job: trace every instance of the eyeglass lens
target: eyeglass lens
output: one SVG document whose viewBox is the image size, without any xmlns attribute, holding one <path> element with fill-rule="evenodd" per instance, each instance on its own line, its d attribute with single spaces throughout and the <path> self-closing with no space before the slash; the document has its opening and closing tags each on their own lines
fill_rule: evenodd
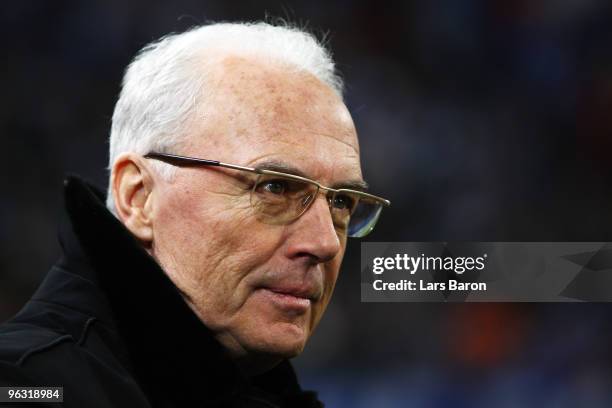
<svg viewBox="0 0 612 408">
<path fill-rule="evenodd" d="M 302 215 L 309 207 L 317 196 L 319 189 L 317 185 L 309 182 L 281 177 L 276 175 L 259 175 L 251 193 L 251 203 L 259 217 L 261 221 L 272 224 L 283 224 L 292 222 Z M 366 235 L 373 229 L 383 207 L 377 201 L 349 191 L 340 190 L 336 192 L 330 193 L 327 197 L 335 227 L 350 237 L 362 237 Z"/>
</svg>

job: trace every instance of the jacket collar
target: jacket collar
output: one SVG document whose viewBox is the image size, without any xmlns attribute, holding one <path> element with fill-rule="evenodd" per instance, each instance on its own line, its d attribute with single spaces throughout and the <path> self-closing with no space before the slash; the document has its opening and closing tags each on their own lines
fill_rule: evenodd
<svg viewBox="0 0 612 408">
<path fill-rule="evenodd" d="M 242 392 L 251 386 L 251 382 L 243 376 L 225 350 L 214 338 L 212 333 L 195 315 L 182 298 L 179 292 L 160 267 L 116 217 L 105 208 L 103 192 L 73 175 L 65 180 L 65 202 L 67 215 L 60 227 L 60 241 L 64 250 L 66 269 L 73 270 L 101 290 L 107 306 L 99 308 L 99 319 L 111 320 L 124 344 L 136 377 L 147 393 L 155 398 L 187 402 L 222 400 Z M 294 372 L 289 363 L 285 361 L 272 370 L 254 381 L 262 388 L 276 393 L 295 396 L 301 392 Z"/>
</svg>

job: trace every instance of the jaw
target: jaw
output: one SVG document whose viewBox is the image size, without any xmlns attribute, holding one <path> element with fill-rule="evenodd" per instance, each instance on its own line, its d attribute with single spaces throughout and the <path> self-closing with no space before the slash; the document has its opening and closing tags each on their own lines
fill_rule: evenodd
<svg viewBox="0 0 612 408">
<path fill-rule="evenodd" d="M 257 371 L 258 366 L 265 366 L 270 368 L 282 360 L 299 355 L 303 350 L 311 332 L 313 305 L 309 305 L 305 308 L 301 305 L 284 304 L 275 302 L 276 299 L 265 290 L 256 290 L 248 298 L 240 309 L 226 325 L 217 332 L 217 338 L 228 350 L 235 360 L 246 367 L 250 367 L 249 371 Z"/>
<path fill-rule="evenodd" d="M 232 334 L 227 333 L 218 335 L 217 340 L 224 345 L 242 372 L 249 376 L 253 376 L 265 373 L 284 360 L 298 356 L 303 351 L 309 332 L 301 326 L 294 323 L 280 322 L 274 322 L 261 327 L 257 331 Z"/>
</svg>

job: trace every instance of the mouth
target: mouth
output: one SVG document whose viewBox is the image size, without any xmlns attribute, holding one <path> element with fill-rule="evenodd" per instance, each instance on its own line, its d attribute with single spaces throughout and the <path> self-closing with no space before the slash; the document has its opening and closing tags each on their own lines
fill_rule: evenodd
<svg viewBox="0 0 612 408">
<path fill-rule="evenodd" d="M 282 310 L 299 314 L 306 313 L 314 300 L 315 302 L 317 297 L 315 291 L 304 288 L 274 287 L 264 287 L 259 289 L 268 299 L 273 305 Z"/>
</svg>

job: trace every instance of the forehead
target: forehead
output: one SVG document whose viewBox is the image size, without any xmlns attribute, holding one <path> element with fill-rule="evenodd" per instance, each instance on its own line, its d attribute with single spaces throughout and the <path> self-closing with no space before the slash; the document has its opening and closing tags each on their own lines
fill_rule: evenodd
<svg viewBox="0 0 612 408">
<path fill-rule="evenodd" d="M 358 141 L 350 114 L 339 96 L 328 86 L 311 74 L 251 58 L 226 56 L 218 59 L 207 83 L 205 94 L 190 129 L 190 154 L 243 165 L 254 165 L 263 161 L 286 162 L 311 177 L 321 181 L 336 181 L 341 178 L 361 179 Z"/>
</svg>

